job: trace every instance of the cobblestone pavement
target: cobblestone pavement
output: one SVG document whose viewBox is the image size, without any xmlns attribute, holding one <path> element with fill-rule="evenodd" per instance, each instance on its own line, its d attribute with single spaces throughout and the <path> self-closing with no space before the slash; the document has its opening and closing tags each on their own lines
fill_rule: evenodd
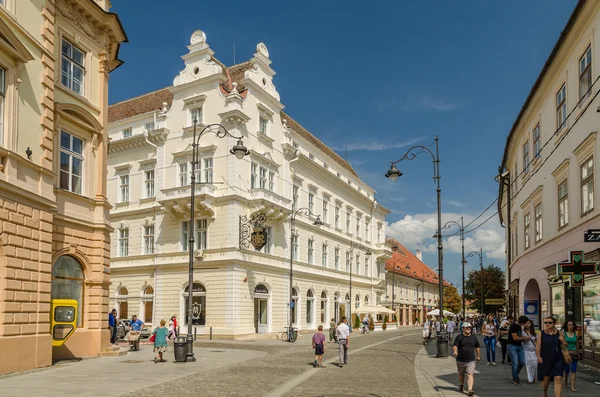
<svg viewBox="0 0 600 397">
<path fill-rule="evenodd" d="M 231 396 L 328 396 L 416 396 L 420 395 L 414 369 L 414 357 L 421 348 L 420 329 L 408 328 L 398 331 L 392 330 L 357 336 L 351 339 L 349 365 L 340 368 L 329 362 L 326 368 L 312 368 L 313 353 L 310 344 L 310 335 L 303 335 L 296 344 L 280 343 L 210 343 L 211 348 L 258 350 L 268 353 L 263 358 L 251 360 L 221 368 L 187 376 L 124 395 L 124 397 L 156 397 L 175 396 L 179 397 L 196 396 L 226 397 Z M 333 361 L 337 364 L 337 344 L 328 344 L 324 361 Z"/>
</svg>

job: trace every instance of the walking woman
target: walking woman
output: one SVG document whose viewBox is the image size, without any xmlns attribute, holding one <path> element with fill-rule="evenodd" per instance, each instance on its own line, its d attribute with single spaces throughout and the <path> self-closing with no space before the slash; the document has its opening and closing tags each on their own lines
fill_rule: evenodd
<svg viewBox="0 0 600 397">
<path fill-rule="evenodd" d="M 496 349 L 497 331 L 496 326 L 494 322 L 494 316 L 490 313 L 487 317 L 486 321 L 482 324 L 482 333 L 484 336 L 484 343 L 486 347 L 486 351 L 487 365 L 496 366 Z"/>
<path fill-rule="evenodd" d="M 507 355 L 508 335 L 508 331 L 509 327 L 513 321 L 513 316 L 509 316 L 503 320 L 500 325 L 499 330 L 499 337 L 501 345 L 502 359 L 502 364 L 504 364 Z M 510 354 L 508 357 L 508 364 L 511 364 L 510 358 Z"/>
<path fill-rule="evenodd" d="M 525 358 L 526 369 L 528 378 L 528 383 L 530 384 L 534 383 L 537 375 L 538 363 L 536 348 L 537 348 L 537 336 L 535 328 L 533 323 L 529 319 L 525 324 L 523 330 L 523 336 L 529 337 L 529 340 L 523 342 L 523 347 Z"/>
<path fill-rule="evenodd" d="M 166 322 L 163 318 L 160 322 L 160 326 L 156 328 L 153 332 L 154 340 L 154 352 L 158 354 L 154 359 L 154 363 L 161 362 L 166 362 L 166 360 L 163 360 L 163 353 L 167 351 L 167 336 L 168 330 L 165 326 Z"/>
<path fill-rule="evenodd" d="M 550 381 L 554 379 L 554 391 L 555 397 L 561 397 L 562 393 L 562 375 L 564 370 L 565 364 L 562 354 L 561 346 L 566 343 L 563 337 L 556 327 L 556 319 L 552 317 L 548 317 L 544 319 L 544 325 L 545 329 L 542 331 L 537 343 L 538 373 L 538 380 L 542 382 L 543 397 L 547 397 L 547 393 Z"/>
<path fill-rule="evenodd" d="M 576 356 L 577 350 L 577 345 L 578 337 L 576 333 L 576 328 L 575 324 L 573 320 L 568 320 L 565 327 L 563 327 L 564 333 L 564 338 L 567 343 L 567 349 L 570 353 L 572 360 L 572 364 L 565 364 L 565 372 L 563 386 L 567 388 L 568 377 L 569 379 L 569 373 L 571 373 L 571 390 L 575 392 L 577 391 L 575 387 L 576 376 L 578 360 L 573 356 Z"/>
</svg>

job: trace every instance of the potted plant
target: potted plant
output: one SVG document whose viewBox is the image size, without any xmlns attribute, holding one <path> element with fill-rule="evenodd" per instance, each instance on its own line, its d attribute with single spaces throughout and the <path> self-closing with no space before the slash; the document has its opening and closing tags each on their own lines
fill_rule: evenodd
<svg viewBox="0 0 600 397">
<path fill-rule="evenodd" d="M 359 329 L 360 327 L 360 320 L 358 315 L 354 314 L 353 313 L 354 319 L 354 327 L 355 329 Z"/>
<path fill-rule="evenodd" d="M 382 326 L 382 330 L 386 330 L 387 326 L 387 316 L 388 315 L 384 316 Z"/>
<path fill-rule="evenodd" d="M 374 321 L 371 315 L 368 316 L 369 324 L 369 329 L 370 331 L 374 331 L 375 327 Z"/>
</svg>

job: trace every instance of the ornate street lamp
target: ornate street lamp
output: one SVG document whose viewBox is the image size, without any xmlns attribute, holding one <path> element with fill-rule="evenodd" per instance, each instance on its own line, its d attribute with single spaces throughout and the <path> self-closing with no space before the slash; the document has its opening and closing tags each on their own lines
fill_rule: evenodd
<svg viewBox="0 0 600 397">
<path fill-rule="evenodd" d="M 440 162 L 439 153 L 438 136 L 434 139 L 435 153 L 428 146 L 418 145 L 411 147 L 398 161 L 391 161 L 391 167 L 384 175 L 394 182 L 402 175 L 401 171 L 397 169 L 396 164 L 404 160 L 412 160 L 422 153 L 428 153 L 432 156 L 434 172 L 433 178 L 437 185 L 436 194 L 437 192 L 437 210 L 438 226 L 436 230 L 438 246 L 438 265 L 439 287 L 439 305 L 440 323 L 441 331 L 438 335 L 437 344 L 437 357 L 447 357 L 448 342 L 444 322 L 442 321 L 443 313 L 443 256 L 441 212 Z"/>
<path fill-rule="evenodd" d="M 193 135 L 191 173 L 190 202 L 189 242 L 188 244 L 189 252 L 189 273 L 188 314 L 187 318 L 188 324 L 188 329 L 186 338 L 187 348 L 186 362 L 192 362 L 196 361 L 193 351 L 193 326 L 192 322 L 193 308 L 193 287 L 194 277 L 193 273 L 194 257 L 194 246 L 195 240 L 194 236 L 195 210 L 195 202 L 196 166 L 199 162 L 198 158 L 199 154 L 199 139 L 206 133 L 212 132 L 219 138 L 231 137 L 238 140 L 229 152 L 237 158 L 241 159 L 248 155 L 249 151 L 243 144 L 242 137 L 238 137 L 233 135 L 224 127 L 218 123 L 210 124 L 204 127 L 201 132 L 197 135 L 196 130 L 198 123 L 197 117 L 193 119 Z"/>
<path fill-rule="evenodd" d="M 302 214 L 306 216 L 315 216 L 315 214 L 311 212 L 309 208 L 304 207 L 296 210 L 292 209 L 290 224 L 290 258 L 289 281 L 289 332 L 292 333 L 293 323 L 293 296 L 292 292 L 293 288 L 293 271 L 294 249 L 293 250 L 294 242 L 295 222 L 297 214 Z M 312 225 L 319 227 L 323 225 L 323 223 L 318 215 Z M 287 341 L 293 342 L 292 338 L 288 337 Z"/>
<path fill-rule="evenodd" d="M 484 316 L 484 297 L 483 276 L 483 257 L 482 250 L 480 247 L 480 251 L 473 251 L 468 254 L 467 257 L 472 257 L 470 256 L 478 255 L 480 260 L 480 281 L 481 287 L 480 285 L 481 299 L 481 315 Z"/>
</svg>

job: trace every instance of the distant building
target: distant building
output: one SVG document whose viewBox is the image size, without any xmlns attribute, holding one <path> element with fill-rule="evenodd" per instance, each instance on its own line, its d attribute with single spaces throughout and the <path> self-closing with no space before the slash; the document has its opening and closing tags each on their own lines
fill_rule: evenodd
<svg viewBox="0 0 600 397">
<path fill-rule="evenodd" d="M 234 138 L 221 139 L 211 132 L 202 136 L 199 142 L 200 163 L 196 168 L 197 184 L 195 211 L 196 223 L 193 296 L 195 310 L 192 320 L 197 333 L 234 337 L 247 334 L 283 332 L 290 319 L 300 330 L 313 329 L 349 313 L 351 307 L 373 304 L 384 291 L 385 259 L 391 254 L 385 243 L 385 218 L 389 211 L 376 202 L 374 190 L 365 184 L 346 161 L 285 113 L 273 80 L 275 74 L 267 47 L 261 43 L 249 61 L 228 68 L 215 58 L 203 32 L 198 30 L 192 34 L 182 71 L 174 78 L 172 86 L 112 105 L 109 112 L 111 142 L 108 169 L 108 197 L 111 202 L 112 246 L 110 302 L 122 318 L 138 313 L 146 323 L 155 324 L 162 318 L 178 316 L 182 334 L 187 332 L 188 263 L 193 120 L 198 119 L 197 134 L 208 124 L 221 123 L 232 135 L 241 137 L 251 153 L 240 161 L 228 152 L 236 142 Z M 267 234 L 266 245 L 258 252 L 250 244 L 249 237 L 255 225 L 264 228 Z M 312 225 L 315 217 L 298 213 L 294 235 L 290 235 L 290 215 L 299 208 L 308 208 L 326 224 L 319 228 Z M 293 259 L 292 312 L 288 306 L 290 291 L 290 254 Z M 352 268 L 352 297 L 348 285 Z M 248 220 L 265 218 L 257 224 L 250 224 Z M 354 243 L 362 245 L 351 250 Z"/>
</svg>

